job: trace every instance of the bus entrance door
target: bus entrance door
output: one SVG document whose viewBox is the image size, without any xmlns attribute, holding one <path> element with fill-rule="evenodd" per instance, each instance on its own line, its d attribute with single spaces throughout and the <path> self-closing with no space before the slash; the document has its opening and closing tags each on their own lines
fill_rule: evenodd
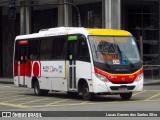
<svg viewBox="0 0 160 120">
<path fill-rule="evenodd" d="M 69 41 L 68 44 L 69 42 L 68 47 L 68 57 L 69 63 L 68 67 L 69 65 L 68 70 L 69 70 L 68 73 L 68 82 L 69 90 L 72 91 L 77 90 L 76 87 L 76 61 L 77 47 L 77 41 Z"/>
<path fill-rule="evenodd" d="M 19 55 L 18 70 L 18 85 L 26 85 L 25 78 L 26 68 L 27 58 L 28 60 L 27 56 L 28 58 L 27 53 L 28 45 L 28 41 L 20 41 L 19 44 Z"/>
</svg>

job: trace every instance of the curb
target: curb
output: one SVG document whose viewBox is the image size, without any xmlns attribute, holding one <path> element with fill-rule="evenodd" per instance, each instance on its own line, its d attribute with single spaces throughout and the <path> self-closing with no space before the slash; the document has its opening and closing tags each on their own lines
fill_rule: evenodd
<svg viewBox="0 0 160 120">
<path fill-rule="evenodd" d="M 5 84 L 14 84 L 14 82 L 10 82 L 4 81 L 0 81 L 0 83 Z"/>
<path fill-rule="evenodd" d="M 14 82 L 10 81 L 0 81 L 0 83 L 5 84 L 14 84 Z"/>
<path fill-rule="evenodd" d="M 160 85 L 160 81 L 154 81 L 150 82 L 144 82 L 144 86 L 155 85 Z"/>
<path fill-rule="evenodd" d="M 14 84 L 13 78 L 0 78 L 0 83 L 5 84 Z"/>
</svg>

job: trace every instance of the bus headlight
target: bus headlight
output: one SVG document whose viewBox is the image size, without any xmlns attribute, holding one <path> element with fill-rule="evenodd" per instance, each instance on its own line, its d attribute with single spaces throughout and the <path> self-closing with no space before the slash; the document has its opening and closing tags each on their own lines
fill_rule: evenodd
<svg viewBox="0 0 160 120">
<path fill-rule="evenodd" d="M 137 77 L 135 81 L 137 82 L 143 79 L 143 73 L 138 76 Z"/>
<path fill-rule="evenodd" d="M 109 80 L 104 76 L 100 74 L 95 74 L 97 78 L 104 82 L 109 82 Z"/>
</svg>

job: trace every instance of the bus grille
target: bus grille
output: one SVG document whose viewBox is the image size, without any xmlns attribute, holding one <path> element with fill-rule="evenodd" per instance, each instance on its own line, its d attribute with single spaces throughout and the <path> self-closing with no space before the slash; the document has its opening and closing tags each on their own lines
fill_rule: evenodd
<svg viewBox="0 0 160 120">
<path fill-rule="evenodd" d="M 123 87 L 121 86 L 111 86 L 110 89 L 113 90 L 119 90 Z M 136 87 L 134 86 L 125 86 L 126 88 L 126 90 L 132 90 Z"/>
<path fill-rule="evenodd" d="M 129 84 L 134 82 L 111 82 L 114 84 Z"/>
</svg>

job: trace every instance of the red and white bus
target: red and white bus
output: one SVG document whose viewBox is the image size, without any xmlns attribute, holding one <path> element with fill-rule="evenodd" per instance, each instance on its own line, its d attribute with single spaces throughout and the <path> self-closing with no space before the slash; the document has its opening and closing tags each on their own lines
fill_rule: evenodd
<svg viewBox="0 0 160 120">
<path fill-rule="evenodd" d="M 123 30 L 103 29 L 93 29 L 70 27 L 57 27 L 59 28 L 54 28 L 43 30 L 37 33 L 26 35 L 17 36 L 15 41 L 14 52 L 14 83 L 18 86 L 26 86 L 29 88 L 34 88 L 35 95 L 46 95 L 50 91 L 64 91 L 71 95 L 75 95 L 81 93 L 84 100 L 91 100 L 95 94 L 118 94 L 121 98 L 125 100 L 130 99 L 134 91 L 141 91 L 143 88 L 143 68 L 142 64 L 134 37 L 128 32 Z"/>
</svg>

